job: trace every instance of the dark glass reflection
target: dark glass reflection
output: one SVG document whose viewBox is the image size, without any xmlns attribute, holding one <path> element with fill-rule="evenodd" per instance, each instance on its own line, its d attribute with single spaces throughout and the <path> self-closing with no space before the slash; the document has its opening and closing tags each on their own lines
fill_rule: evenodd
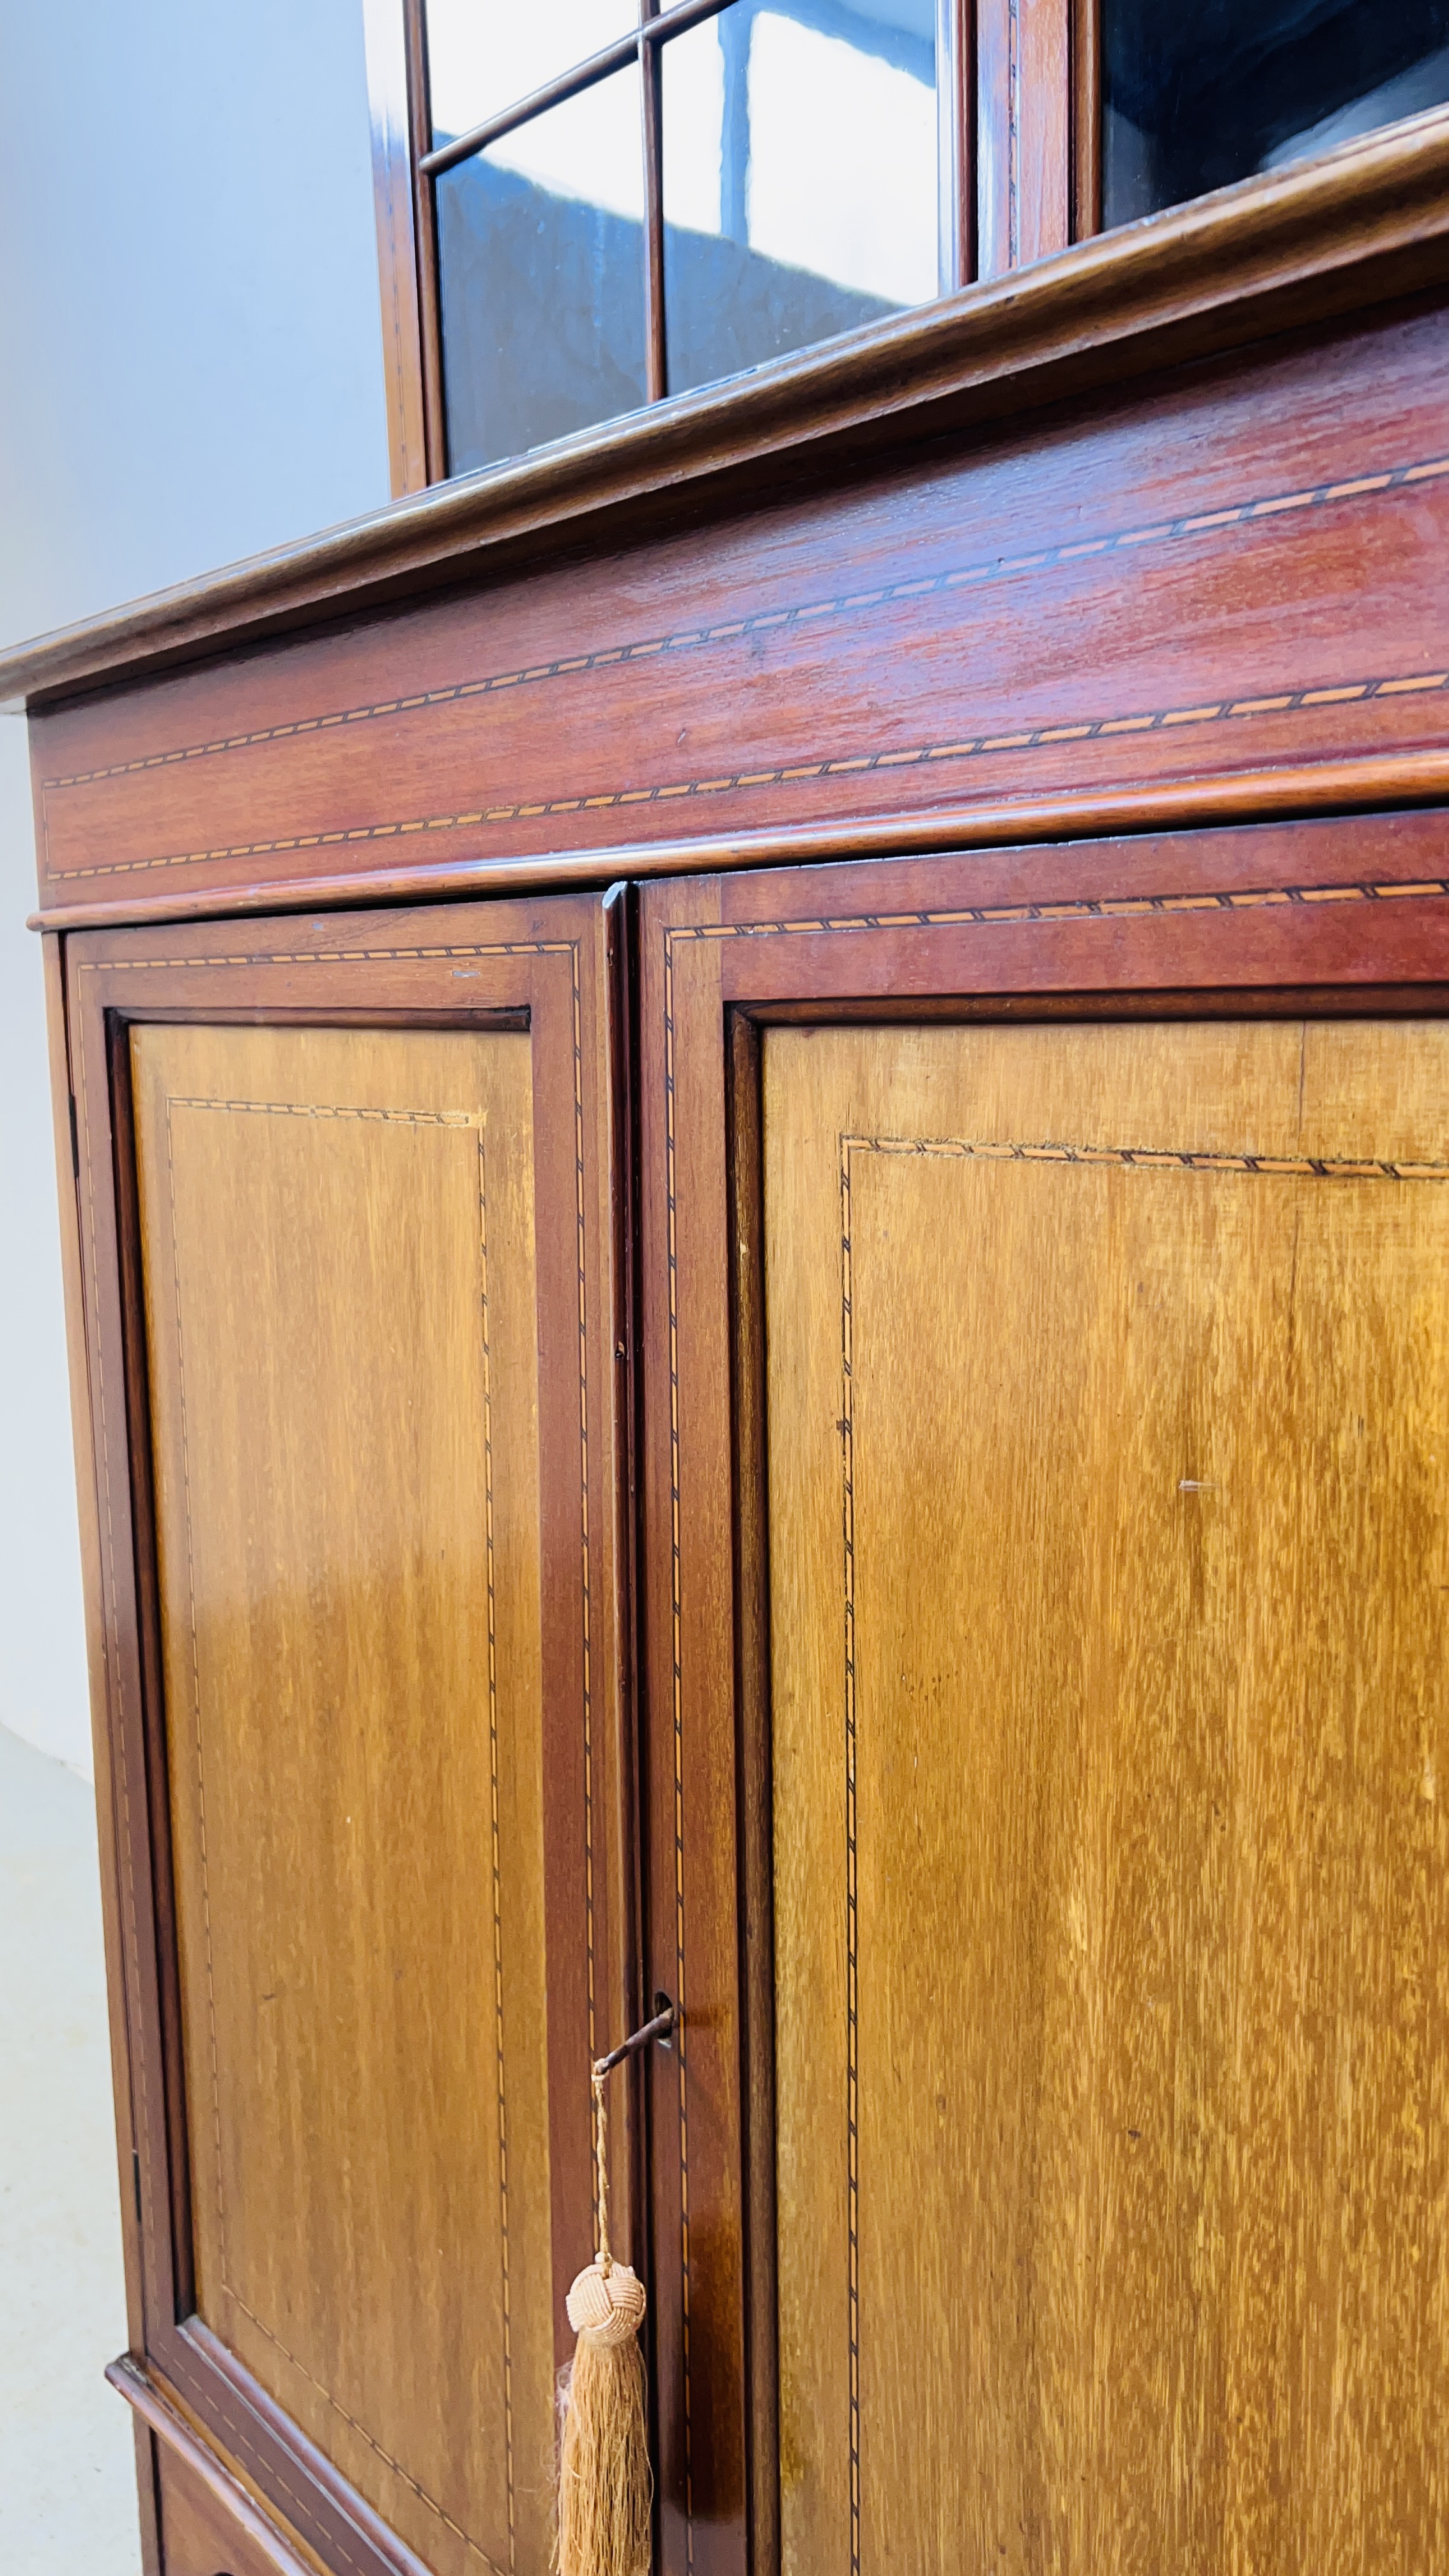
<svg viewBox="0 0 1449 2576">
<path fill-rule="evenodd" d="M 1168 7 L 1163 0 L 1103 0 L 1104 76 L 1104 222 L 1110 227 L 1298 158 L 1449 99 L 1449 0 L 1201 0 L 1197 8 Z"/>
<path fill-rule="evenodd" d="M 436 187 L 448 470 L 460 473 L 513 455 L 638 406 L 644 401 L 642 166 L 638 76 L 631 68 L 509 134 L 498 146 L 444 174 Z"/>
<path fill-rule="evenodd" d="M 735 0 L 735 4 L 662 48 L 667 366 L 671 392 L 717 379 L 932 297 L 938 292 L 935 0 Z"/>
</svg>

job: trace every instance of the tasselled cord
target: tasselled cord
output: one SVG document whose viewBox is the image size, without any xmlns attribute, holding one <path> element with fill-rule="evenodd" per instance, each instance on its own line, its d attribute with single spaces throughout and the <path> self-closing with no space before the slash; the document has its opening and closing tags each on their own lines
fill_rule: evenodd
<svg viewBox="0 0 1449 2576">
<path fill-rule="evenodd" d="M 595 2113 L 595 2155 L 598 2261 L 599 2268 L 606 2278 L 613 2268 L 609 2232 L 607 2178 L 607 2118 L 604 2087 L 606 2076 L 597 2062 L 592 2070 L 592 2085 Z"/>
</svg>

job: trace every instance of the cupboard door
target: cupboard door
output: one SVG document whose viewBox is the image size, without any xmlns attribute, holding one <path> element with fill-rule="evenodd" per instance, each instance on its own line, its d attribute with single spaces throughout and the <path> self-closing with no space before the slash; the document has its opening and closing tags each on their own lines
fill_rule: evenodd
<svg viewBox="0 0 1449 2576">
<path fill-rule="evenodd" d="M 149 2259 L 148 2356 L 328 2565 L 364 2565 L 343 2526 L 361 2524 L 376 2565 L 542 2572 L 550 2561 L 555 2369 L 568 2345 L 562 2292 L 590 2244 L 589 2058 L 624 2031 L 631 2001 L 621 1804 L 614 1377 L 606 927 L 598 906 L 543 907 L 544 939 L 481 910 L 363 928 L 351 959 L 321 956 L 309 1008 L 275 925 L 245 963 L 181 955 L 181 1015 L 160 1017 L 160 966 L 81 948 L 72 971 L 99 976 L 119 1154 L 117 1313 L 129 1381 L 152 1886 L 161 1900 L 156 2024 L 133 2035 L 134 2087 L 170 2086 L 167 2159 L 145 2179 L 165 2198 L 171 2272 Z"/>
<path fill-rule="evenodd" d="M 782 2567 L 887 2570 L 1389 2567 L 1410 2532 L 1426 2565 L 1447 2536 L 1438 2458 L 1449 2389 L 1449 2282 L 1436 2259 L 1449 2167 L 1449 1860 L 1439 1789 L 1449 1758 L 1443 1679 L 1449 1624 L 1449 1023 L 767 1031 L 763 1070 L 769 1439 Z"/>
<path fill-rule="evenodd" d="M 686 2012 L 679 2063 L 653 2075 L 663 2559 L 668 2569 L 1097 2571 L 1430 2567 L 1449 2552 L 1441 2431 L 1449 2405 L 1449 1851 L 1443 1817 L 1449 1405 L 1449 922 L 1441 816 L 998 854 L 652 889 L 641 908 L 648 1813 L 675 1869 L 651 1872 L 651 1975 L 672 1957 Z"/>
<path fill-rule="evenodd" d="M 131 1034 L 197 2312 L 396 2527 L 461 2569 L 471 2542 L 503 2566 L 512 2529 L 529 2565 L 546 2557 L 552 2377 L 532 1134 L 527 1034 L 201 1027 L 136 1027 Z"/>
</svg>

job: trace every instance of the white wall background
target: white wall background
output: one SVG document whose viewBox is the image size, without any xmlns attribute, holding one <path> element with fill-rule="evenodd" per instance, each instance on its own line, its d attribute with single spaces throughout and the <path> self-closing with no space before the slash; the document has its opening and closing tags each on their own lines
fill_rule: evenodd
<svg viewBox="0 0 1449 2576">
<path fill-rule="evenodd" d="M 388 498 L 388 472 L 360 0 L 0 0 L 0 642 L 13 642 L 359 513 Z M 24 725 L 13 708 L 0 715 L 0 1492 L 0 1723 L 82 1769 L 90 1762 L 38 946 L 22 925 L 36 898 Z"/>
<path fill-rule="evenodd" d="M 372 508 L 389 488 L 360 0 L 0 0 L 0 642 L 12 642 Z M 134 2464 L 128 2410 L 102 2382 L 103 2364 L 126 2343 L 93 1813 L 88 1788 L 31 1746 L 89 1773 L 90 1753 L 39 943 L 23 926 L 36 895 L 24 722 L 0 709 L 0 2317 L 0 2568 L 25 2576 L 139 2576 Z"/>
</svg>

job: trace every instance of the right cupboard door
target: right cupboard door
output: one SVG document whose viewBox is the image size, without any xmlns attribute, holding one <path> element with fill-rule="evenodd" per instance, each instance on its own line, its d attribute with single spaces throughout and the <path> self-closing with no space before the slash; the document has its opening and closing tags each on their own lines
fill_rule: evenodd
<svg viewBox="0 0 1449 2576">
<path fill-rule="evenodd" d="M 782 2554 L 786 2570 L 1384 2568 L 1419 2522 L 1445 2427 L 1444 2152 L 1449 2137 L 1446 1637 L 1449 1633 L 1449 1023 L 1273 1022 L 768 1030 L 763 1043 Z"/>
<path fill-rule="evenodd" d="M 1088 938 L 959 918 L 945 863 L 888 895 L 889 877 L 797 879 L 745 939 L 746 890 L 669 924 L 675 1752 L 686 2370 L 711 2406 L 738 2384 L 740 2532 L 790 2576 L 1156 2576 L 1429 2570 L 1449 2563 L 1449 1709 L 1449 1026 L 1434 995 L 1354 993 L 1314 982 L 1316 924 L 1288 924 L 1257 992 L 1240 919 L 1146 914 L 1110 985 Z M 698 1662 L 709 1615 L 692 1477 L 725 1421 L 733 1451 L 732 1627 L 724 1680 Z M 729 1723 L 737 1759 L 732 1888 L 691 1867 L 693 1776 Z M 708 1134 L 729 1296 L 727 1384 L 685 1306 L 710 1230 Z M 696 1930 L 736 1906 L 735 2093 L 711 2054 L 728 1982 Z M 1155 860 L 1230 880 L 1248 836 L 1204 836 Z M 1418 955 L 1432 968 L 1447 908 L 1423 905 Z M 687 2504 L 718 2464 L 695 2437 Z M 1022 992 L 1035 966 L 1065 990 Z"/>
</svg>

